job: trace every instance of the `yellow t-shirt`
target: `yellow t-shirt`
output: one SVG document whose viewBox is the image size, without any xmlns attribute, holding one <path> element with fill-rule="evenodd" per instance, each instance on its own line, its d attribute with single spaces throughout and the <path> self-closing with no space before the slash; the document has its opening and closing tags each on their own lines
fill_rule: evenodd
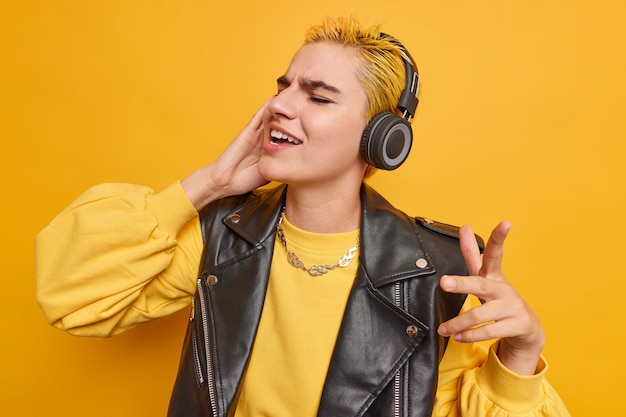
<svg viewBox="0 0 626 417">
<path fill-rule="evenodd" d="M 357 256 L 346 268 L 336 268 L 321 276 L 311 276 L 308 272 L 296 268 L 287 261 L 287 251 L 277 237 L 266 298 L 250 360 L 241 388 L 235 417 L 265 416 L 280 417 L 314 417 L 317 413 L 327 371 L 349 294 L 355 278 L 359 262 Z M 334 265 L 343 254 L 357 243 L 359 230 L 342 233 L 325 234 L 311 233 L 295 227 L 284 218 L 282 223 L 289 250 L 297 255 L 308 269 L 311 265 L 327 264 Z"/>
</svg>

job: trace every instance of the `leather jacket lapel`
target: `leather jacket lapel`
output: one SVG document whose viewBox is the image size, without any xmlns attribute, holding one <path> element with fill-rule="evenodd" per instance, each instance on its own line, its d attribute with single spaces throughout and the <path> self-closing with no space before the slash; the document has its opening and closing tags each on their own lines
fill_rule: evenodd
<svg viewBox="0 0 626 417">
<path fill-rule="evenodd" d="M 201 290 L 196 294 L 197 306 L 204 305 L 205 312 L 200 311 L 195 320 L 197 322 L 195 340 L 206 343 L 202 357 L 206 356 L 204 371 L 211 365 L 211 374 L 205 378 L 210 387 L 208 397 L 213 398 L 216 415 L 226 415 L 234 402 L 239 384 L 252 348 L 265 297 L 273 252 L 275 229 L 284 199 L 284 187 L 278 187 L 255 197 L 249 195 L 232 198 L 228 201 L 217 202 L 218 207 L 211 207 L 202 213 L 202 232 L 205 239 L 205 247 L 200 267 L 199 286 Z M 188 400 L 189 388 L 178 389 L 178 383 L 172 399 L 179 411 L 191 406 L 196 402 Z M 180 411 L 180 415 L 202 415 Z M 180 376 L 181 382 L 186 376 Z"/>
<path fill-rule="evenodd" d="M 281 215 L 285 200 L 286 186 L 280 186 L 263 193 L 257 198 L 251 198 L 243 204 L 236 206 L 222 218 L 222 222 L 242 238 L 254 245 L 266 240 L 270 235 L 274 235 L 279 216 Z"/>
<path fill-rule="evenodd" d="M 374 190 L 365 184 L 362 189 L 363 213 L 361 229 L 361 257 L 360 262 L 370 278 L 374 287 L 379 287 L 400 280 L 419 275 L 430 274 L 436 272 L 423 245 L 415 224 L 415 220 L 395 208 Z"/>
<path fill-rule="evenodd" d="M 426 326 L 397 307 L 373 287 L 365 271 L 361 268 L 349 300 L 329 369 L 319 409 L 318 416 L 331 417 L 341 415 L 361 416 L 374 400 L 389 383 L 423 339 L 429 330 Z M 415 329 L 413 334 L 408 329 Z"/>
<path fill-rule="evenodd" d="M 363 212 L 361 231 L 361 265 L 345 313 L 326 381 L 318 415 L 326 417 L 341 415 L 361 416 L 388 385 L 429 332 L 429 328 L 402 308 L 401 301 L 387 295 L 393 291 L 380 292 L 378 288 L 405 280 L 433 274 L 435 270 L 422 246 L 413 220 L 395 209 L 373 190 L 366 186 L 362 188 Z"/>
</svg>

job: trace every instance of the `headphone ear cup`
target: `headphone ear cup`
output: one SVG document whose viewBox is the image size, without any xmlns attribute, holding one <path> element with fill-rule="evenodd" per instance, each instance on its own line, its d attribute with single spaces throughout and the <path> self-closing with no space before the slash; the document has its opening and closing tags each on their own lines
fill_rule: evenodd
<svg viewBox="0 0 626 417">
<path fill-rule="evenodd" d="M 407 158 L 412 145 L 412 131 L 411 124 L 405 119 L 391 112 L 383 112 L 374 116 L 366 127 L 363 133 L 360 148 L 361 156 L 366 163 L 380 169 L 389 170 L 393 170 L 399 167 Z"/>
</svg>

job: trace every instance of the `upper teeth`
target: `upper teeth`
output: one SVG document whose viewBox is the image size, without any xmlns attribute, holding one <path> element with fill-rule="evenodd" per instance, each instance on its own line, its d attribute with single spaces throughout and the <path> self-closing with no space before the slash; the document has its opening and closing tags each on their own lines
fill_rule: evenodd
<svg viewBox="0 0 626 417">
<path fill-rule="evenodd" d="M 276 130 L 272 130 L 271 133 L 271 137 L 278 139 L 286 140 L 297 145 L 301 143 L 301 141 L 290 136 L 282 132 Z"/>
</svg>

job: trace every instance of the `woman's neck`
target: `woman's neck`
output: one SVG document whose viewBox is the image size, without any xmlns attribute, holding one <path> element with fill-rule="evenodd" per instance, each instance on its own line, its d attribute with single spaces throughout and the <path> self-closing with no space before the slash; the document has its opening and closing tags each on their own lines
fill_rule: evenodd
<svg viewBox="0 0 626 417">
<path fill-rule="evenodd" d="M 360 187 L 353 188 L 351 192 L 338 192 L 334 190 L 330 192 L 289 185 L 287 190 L 285 214 L 290 223 L 301 229 L 318 233 L 335 233 L 351 231 L 359 228 L 362 214 L 360 192 Z"/>
</svg>

